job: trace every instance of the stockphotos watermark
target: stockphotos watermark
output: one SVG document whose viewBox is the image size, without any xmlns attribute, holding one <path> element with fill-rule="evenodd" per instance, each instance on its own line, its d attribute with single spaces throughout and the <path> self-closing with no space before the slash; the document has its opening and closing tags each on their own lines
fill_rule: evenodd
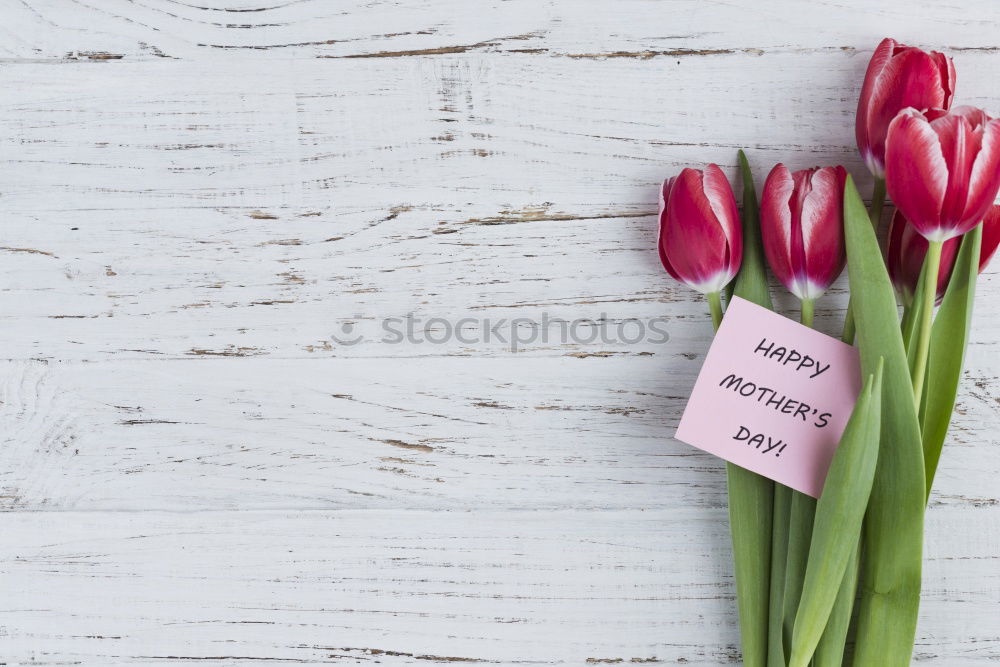
<svg viewBox="0 0 1000 667">
<path fill-rule="evenodd" d="M 337 333 L 329 336 L 335 344 L 349 347 L 364 343 L 423 345 L 446 345 L 455 343 L 465 346 L 502 346 L 512 352 L 523 351 L 534 345 L 587 345 L 600 343 L 606 345 L 663 344 L 669 342 L 668 317 L 615 319 L 603 313 L 597 318 L 563 319 L 544 313 L 538 318 L 421 317 L 411 313 L 401 317 L 373 318 L 357 315 L 341 324 Z"/>
</svg>

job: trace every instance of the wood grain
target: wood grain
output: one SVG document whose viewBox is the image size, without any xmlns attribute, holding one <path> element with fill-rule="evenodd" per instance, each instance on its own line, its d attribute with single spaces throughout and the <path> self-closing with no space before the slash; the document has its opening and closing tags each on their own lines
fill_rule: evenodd
<svg viewBox="0 0 1000 667">
<path fill-rule="evenodd" d="M 620 0 L 611 4 L 597 0 L 564 1 L 495 0 L 473 3 L 452 0 L 376 1 L 347 0 L 333 4 L 317 0 L 197 0 L 192 2 L 180 0 L 20 0 L 5 10 L 7 39 L 0 52 L 11 60 L 74 61 L 113 63 L 128 60 L 279 58 L 414 58 L 459 54 L 504 53 L 580 59 L 594 58 L 639 59 L 737 55 L 752 56 L 763 50 L 806 52 L 829 50 L 870 50 L 874 42 L 892 31 L 900 40 L 929 41 L 955 49 L 991 52 L 995 47 L 993 31 L 999 10 L 990 0 L 970 0 L 959 6 L 936 2 L 870 4 L 856 0 L 824 0 L 804 5 L 794 0 L 777 0 L 767 3 L 684 0 Z"/>
<path fill-rule="evenodd" d="M 143 510 L 293 508 L 459 509 L 473 507 L 509 508 L 666 509 L 679 506 L 718 508 L 725 504 L 725 482 L 720 461 L 671 438 L 702 357 L 613 356 L 541 359 L 469 358 L 284 360 L 239 357 L 180 361 L 127 361 L 88 363 L 8 362 L 3 368 L 0 501 L 5 509 Z M 1000 469 L 995 429 L 997 406 L 991 381 L 968 377 L 933 503 L 970 508 L 997 503 L 991 471 Z M 990 378 L 997 374 L 995 356 L 987 366 Z"/>
<path fill-rule="evenodd" d="M 738 664 L 725 512 L 682 508 L 663 511 L 373 511 L 27 513 L 3 514 L 4 657 L 16 664 L 325 664 L 386 662 L 390 664 L 461 663 L 527 664 Z M 1000 538 L 997 507 L 975 510 L 935 509 L 928 517 L 932 532 L 951 531 L 962 538 L 940 542 L 928 550 L 924 610 L 935 622 L 917 638 L 916 664 L 987 665 L 999 649 L 994 618 Z"/>
<path fill-rule="evenodd" d="M 1000 8 L 994 2 L 754 2 L 546 0 L 322 2 L 318 0 L 16 0 L 0 6 L 0 342 L 0 581 L 0 663 L 59 665 L 480 662 L 728 664 L 738 661 L 720 462 L 671 438 L 711 336 L 707 310 L 696 294 L 667 280 L 654 253 L 657 184 L 681 168 L 716 161 L 734 178 L 736 148 L 747 147 L 759 181 L 777 160 L 794 167 L 841 163 L 870 188 L 853 144 L 853 110 L 869 51 L 885 34 L 955 55 L 959 101 L 999 111 Z M 997 275 L 983 276 L 966 373 L 929 516 L 924 602 L 916 660 L 926 665 L 988 665 L 1000 660 L 996 475 L 1000 474 Z M 819 328 L 836 333 L 847 301 L 843 280 L 818 305 Z M 385 321 L 415 320 L 413 340 L 385 341 Z M 777 305 L 794 317 L 795 302 L 778 291 Z M 668 340 L 650 335 L 652 321 L 661 321 Z M 510 332 L 533 339 L 511 347 Z"/>
</svg>

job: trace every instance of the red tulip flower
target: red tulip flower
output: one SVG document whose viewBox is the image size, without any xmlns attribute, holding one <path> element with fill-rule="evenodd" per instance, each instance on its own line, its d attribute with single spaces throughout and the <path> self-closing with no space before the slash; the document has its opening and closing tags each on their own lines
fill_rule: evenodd
<svg viewBox="0 0 1000 667">
<path fill-rule="evenodd" d="M 869 63 L 860 97 L 856 119 L 856 135 L 858 147 L 867 166 L 876 178 L 884 178 L 886 134 L 891 121 L 902 110 L 909 107 L 918 109 L 935 108 L 949 109 L 954 95 L 956 74 L 951 59 L 938 52 L 928 52 L 898 43 L 886 37 L 877 47 Z"/>
<path fill-rule="evenodd" d="M 917 336 L 912 376 L 915 404 L 919 405 L 922 398 L 930 345 L 930 334 L 944 242 L 964 234 L 980 223 L 991 207 L 1000 187 L 1000 121 L 991 119 L 983 111 L 970 107 L 959 107 L 949 111 L 934 109 L 921 112 L 911 108 L 901 111 L 890 124 L 886 144 L 886 187 L 897 207 L 920 235 L 929 242 L 924 263 L 924 279 L 928 288 L 923 291 L 919 322 L 914 325 Z"/>
<path fill-rule="evenodd" d="M 890 124 L 886 150 L 886 167 L 887 189 L 895 204 L 921 235 L 930 241 L 943 241 L 964 234 L 979 223 L 992 205 L 1000 186 L 1000 121 L 992 119 L 983 111 L 972 107 L 958 107 L 951 111 L 933 109 L 922 112 L 912 109 L 903 110 Z"/>
<path fill-rule="evenodd" d="M 905 306 L 910 307 L 918 283 L 921 270 L 928 247 L 928 243 L 907 220 L 901 211 L 897 208 L 890 223 L 887 250 L 887 264 L 890 277 Z M 983 233 L 979 264 L 979 272 L 983 271 L 1000 245 L 1000 206 L 994 205 L 986 215 L 983 221 Z M 945 242 L 942 247 L 940 266 L 936 289 L 936 303 L 941 302 L 951 276 L 961 239 L 956 237 Z"/>
<path fill-rule="evenodd" d="M 736 276 L 742 260 L 742 232 L 736 202 L 729 182 L 717 164 L 709 164 L 704 170 L 684 169 L 679 175 L 664 182 L 661 190 L 660 205 L 659 254 L 664 267 L 672 277 L 705 294 L 717 294 Z"/>
<path fill-rule="evenodd" d="M 843 226 L 843 205 L 846 171 L 842 166 L 806 169 L 792 173 L 781 163 L 772 169 L 764 184 L 760 209 L 763 246 L 772 271 L 788 290 L 804 301 L 811 301 L 820 296 L 841 273 L 847 262 Z"/>
<path fill-rule="evenodd" d="M 890 223 L 888 235 L 886 260 L 889 275 L 895 288 L 905 306 L 909 307 L 912 303 L 928 247 L 928 241 L 916 231 L 897 207 Z M 937 285 L 937 302 L 942 298 L 951 274 L 960 239 L 954 238 L 944 243 L 941 254 L 941 259 Z"/>
</svg>

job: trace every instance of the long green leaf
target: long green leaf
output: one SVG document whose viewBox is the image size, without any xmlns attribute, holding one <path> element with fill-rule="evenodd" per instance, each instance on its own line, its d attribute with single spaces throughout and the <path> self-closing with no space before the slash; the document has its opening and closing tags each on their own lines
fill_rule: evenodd
<svg viewBox="0 0 1000 667">
<path fill-rule="evenodd" d="M 741 176 L 743 183 L 743 257 L 740 271 L 735 281 L 735 295 L 769 309 L 773 308 L 769 288 L 760 230 L 758 202 L 751 169 L 744 151 L 740 150 L 738 156 Z"/>
<path fill-rule="evenodd" d="M 870 375 L 862 392 L 858 398 L 831 464 L 821 496 L 816 505 L 815 518 L 800 602 L 795 616 L 789 667 L 807 667 L 826 627 L 846 573 L 858 546 L 863 521 L 874 479 L 879 448 L 882 370 L 881 365 L 874 377 Z"/>
<path fill-rule="evenodd" d="M 784 595 L 788 546 L 788 533 L 791 508 L 792 489 L 782 484 L 775 482 L 772 527 L 772 540 L 768 629 L 768 654 L 767 663 L 768 667 L 786 667 L 787 663 L 783 628 L 784 610 Z"/>
<path fill-rule="evenodd" d="M 817 646 L 813 661 L 813 667 L 842 667 L 844 663 L 844 656 L 856 597 L 859 574 L 861 545 L 859 542 L 855 547 L 845 572 L 829 619 Z"/>
<path fill-rule="evenodd" d="M 892 287 L 870 221 L 853 181 L 849 176 L 845 190 L 845 229 L 850 287 L 854 299 L 863 374 L 875 373 L 880 357 L 884 357 L 880 451 L 864 529 L 865 555 L 861 578 L 861 597 L 854 667 L 904 667 L 909 665 L 916 628 L 920 592 L 925 486 L 922 446 L 906 357 L 898 324 L 898 312 Z"/>
<path fill-rule="evenodd" d="M 930 492 L 955 404 L 971 323 L 982 235 L 981 224 L 963 238 L 950 281 L 940 308 L 932 326 L 927 383 L 933 390 L 924 392 L 926 401 L 922 416 L 922 432 L 927 494 Z"/>
<path fill-rule="evenodd" d="M 785 645 L 785 655 L 791 655 L 791 644 L 793 636 L 793 630 L 803 588 L 809 554 L 816 508 L 816 501 L 811 497 L 797 491 L 792 491 L 788 533 L 787 559 L 785 569 L 785 582 L 783 594 L 783 634 Z"/>
<path fill-rule="evenodd" d="M 744 666 L 749 667 L 765 667 L 767 659 L 768 610 L 770 575 L 772 513 L 774 484 L 766 478 L 732 464 L 727 464 L 730 525 L 733 547 L 735 576 Z M 740 150 L 739 159 L 743 185 L 743 224 L 744 246 L 742 265 L 736 280 L 734 294 L 768 308 L 772 307 L 768 286 L 760 234 L 757 199 L 750 167 L 744 153 Z"/>
</svg>

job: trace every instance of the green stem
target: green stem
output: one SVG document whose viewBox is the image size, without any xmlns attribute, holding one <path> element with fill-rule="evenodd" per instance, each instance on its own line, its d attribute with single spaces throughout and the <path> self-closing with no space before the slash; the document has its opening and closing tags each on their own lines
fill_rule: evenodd
<svg viewBox="0 0 1000 667">
<path fill-rule="evenodd" d="M 880 224 L 886 196 L 886 184 L 884 179 L 876 178 L 873 184 L 873 191 L 869 215 L 873 228 L 877 235 Z M 852 345 L 856 335 L 856 327 L 853 304 L 854 300 L 853 296 L 850 296 L 842 334 L 842 341 Z"/>
<path fill-rule="evenodd" d="M 707 294 L 707 299 L 710 307 L 713 325 L 714 329 L 717 331 L 721 323 L 723 317 L 723 313 L 720 292 L 716 291 Z"/>
<path fill-rule="evenodd" d="M 803 299 L 800 301 L 801 309 L 801 323 L 806 326 L 813 327 L 815 299 L 809 299 Z"/>
<path fill-rule="evenodd" d="M 919 410 L 921 402 L 930 341 L 930 335 L 936 296 L 939 268 L 942 250 L 943 242 L 939 241 L 930 241 L 924 262 L 925 264 L 923 292 L 923 301 L 917 333 L 917 347 L 914 370 L 912 380 L 915 404 Z"/>
</svg>

